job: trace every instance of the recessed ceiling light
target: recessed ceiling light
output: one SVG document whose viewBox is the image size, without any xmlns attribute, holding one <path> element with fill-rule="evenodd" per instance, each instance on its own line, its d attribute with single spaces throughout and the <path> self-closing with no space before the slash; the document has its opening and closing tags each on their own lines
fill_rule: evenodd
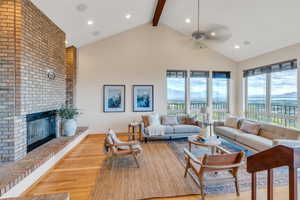
<svg viewBox="0 0 300 200">
<path fill-rule="evenodd" d="M 126 14 L 125 17 L 127 19 L 129 19 L 133 16 L 130 14 Z"/>
<path fill-rule="evenodd" d="M 189 18 L 187 18 L 186 17 L 185 22 L 189 24 L 190 22 L 191 24 L 191 19 Z"/>
<path fill-rule="evenodd" d="M 211 32 L 211 36 L 216 36 L 216 33 L 215 32 Z"/>
<path fill-rule="evenodd" d="M 86 23 L 89 25 L 93 25 L 95 23 L 91 20 L 90 20 Z"/>
<path fill-rule="evenodd" d="M 236 49 L 240 49 L 240 46 L 239 45 L 235 45 L 234 48 Z"/>
<path fill-rule="evenodd" d="M 86 11 L 87 7 L 87 5 L 85 4 L 79 4 L 76 6 L 76 10 L 80 12 L 82 12 Z"/>
</svg>

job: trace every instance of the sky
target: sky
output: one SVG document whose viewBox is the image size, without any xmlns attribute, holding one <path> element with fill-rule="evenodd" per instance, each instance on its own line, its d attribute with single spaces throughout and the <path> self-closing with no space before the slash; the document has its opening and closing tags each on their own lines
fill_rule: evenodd
<svg viewBox="0 0 300 200">
<path fill-rule="evenodd" d="M 296 98 L 297 94 L 297 69 L 280 72 L 276 72 L 271 74 L 271 96 L 281 95 L 291 98 Z M 261 75 L 248 77 L 248 93 L 249 97 L 261 97 L 265 96 L 266 92 L 266 74 Z M 185 91 L 185 80 L 177 78 L 168 78 L 168 100 L 184 100 L 185 96 L 184 89 Z M 191 100 L 200 100 L 204 101 L 207 97 L 207 87 L 205 78 L 190 78 Z M 227 91 L 226 87 L 227 85 L 225 79 L 213 79 L 213 99 L 218 100 L 223 100 L 227 98 Z"/>
<path fill-rule="evenodd" d="M 297 70 L 288 70 L 290 71 L 276 72 L 271 74 L 271 94 L 272 96 L 279 95 L 283 95 L 288 93 L 292 93 L 297 94 Z M 260 75 L 248 77 L 248 95 L 249 97 L 258 96 L 264 96 L 266 92 L 266 74 L 261 74 L 263 75 Z"/>
<path fill-rule="evenodd" d="M 207 98 L 207 83 L 206 78 L 192 78 L 190 79 L 191 99 L 193 101 L 206 100 Z M 182 79 L 176 78 L 168 78 L 168 99 L 171 100 L 184 100 L 185 91 L 185 81 L 182 77 Z M 227 99 L 227 91 L 226 86 L 227 86 L 226 82 L 223 81 L 225 80 L 220 79 L 216 80 L 216 78 L 213 83 L 213 95 L 214 99 L 222 100 Z"/>
</svg>

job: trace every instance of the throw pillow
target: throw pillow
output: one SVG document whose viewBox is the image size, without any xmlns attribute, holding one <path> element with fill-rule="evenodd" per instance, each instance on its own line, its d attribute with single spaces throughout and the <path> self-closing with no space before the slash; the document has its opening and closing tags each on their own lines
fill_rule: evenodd
<svg viewBox="0 0 300 200">
<path fill-rule="evenodd" d="M 163 116 L 162 119 L 162 124 L 165 125 L 177 125 L 178 123 L 178 121 L 177 116 Z"/>
<path fill-rule="evenodd" d="M 240 129 L 245 132 L 251 134 L 258 135 L 260 127 L 260 123 L 259 125 L 258 123 L 245 120 L 242 123 L 242 124 Z"/>
<path fill-rule="evenodd" d="M 229 118 L 228 116 L 224 123 L 224 126 L 233 128 L 237 129 L 238 128 L 238 124 L 239 120 L 238 118 L 233 116 L 229 116 Z"/>
<path fill-rule="evenodd" d="M 142 115 L 142 120 L 144 124 L 144 127 L 147 128 L 150 124 L 149 120 L 149 116 L 144 115 L 143 117 Z"/>
<path fill-rule="evenodd" d="M 149 115 L 149 125 L 154 126 L 156 126 L 161 125 L 160 120 L 160 118 L 158 114 L 151 114 L 153 115 Z"/>
</svg>

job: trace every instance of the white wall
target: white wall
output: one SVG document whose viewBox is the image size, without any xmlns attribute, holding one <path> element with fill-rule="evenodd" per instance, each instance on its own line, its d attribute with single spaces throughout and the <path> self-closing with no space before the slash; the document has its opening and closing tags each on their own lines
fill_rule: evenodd
<svg viewBox="0 0 300 200">
<path fill-rule="evenodd" d="M 237 112 L 240 116 L 244 116 L 243 115 L 244 95 L 243 70 L 258 67 L 276 63 L 284 61 L 286 61 L 294 59 L 298 59 L 298 66 L 300 66 L 299 64 L 300 58 L 300 43 L 294 45 L 274 51 L 265 54 L 252 58 L 246 60 L 239 63 L 238 64 L 238 71 L 237 78 L 238 76 L 237 83 L 237 94 L 236 92 L 238 106 L 237 108 Z M 298 91 L 300 91 L 299 84 L 299 76 L 300 70 L 298 70 Z M 299 96 L 298 99 L 300 98 Z"/>
<path fill-rule="evenodd" d="M 155 112 L 162 113 L 166 113 L 167 109 L 166 84 L 166 69 L 173 69 L 196 70 L 219 70 L 232 71 L 232 77 L 230 97 L 231 99 L 231 109 L 233 113 L 235 112 L 236 98 L 235 94 L 236 86 L 237 63 L 209 49 L 201 49 L 195 48 L 194 44 L 189 37 L 183 35 L 163 25 L 155 28 L 147 24 L 112 37 L 90 44 L 79 49 L 78 57 L 79 65 L 78 70 L 76 99 L 78 108 L 81 109 L 82 114 L 79 120 L 79 125 L 88 125 L 93 132 L 103 132 L 112 127 L 118 131 L 126 131 L 128 123 L 133 120 L 140 119 L 141 113 L 136 113 L 132 112 L 132 85 L 137 84 L 154 84 L 154 92 Z M 126 84 L 126 113 L 103 113 L 102 90 L 104 84 Z"/>
</svg>

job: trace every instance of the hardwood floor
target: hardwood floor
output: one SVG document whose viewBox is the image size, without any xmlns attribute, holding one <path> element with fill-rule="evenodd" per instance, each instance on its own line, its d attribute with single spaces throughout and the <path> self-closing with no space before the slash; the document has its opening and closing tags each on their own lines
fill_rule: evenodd
<svg viewBox="0 0 300 200">
<path fill-rule="evenodd" d="M 105 156 L 103 152 L 103 135 L 90 135 L 61 160 L 61 161 L 35 184 L 27 191 L 25 192 L 23 196 L 30 196 L 34 195 L 65 192 L 69 192 L 71 196 L 71 200 L 89 200 L 89 195 L 94 186 L 96 177 Z M 206 200 L 251 200 L 251 192 L 242 192 L 240 197 L 238 197 L 234 194 L 230 194 L 215 196 L 207 196 Z M 274 200 L 283 200 L 288 199 L 288 187 L 279 187 L 275 189 Z M 170 198 L 160 198 L 160 200 L 192 200 L 200 199 L 200 195 L 195 195 L 193 196 Z M 265 190 L 259 190 L 258 197 L 259 200 L 267 200 L 267 194 Z"/>
</svg>

